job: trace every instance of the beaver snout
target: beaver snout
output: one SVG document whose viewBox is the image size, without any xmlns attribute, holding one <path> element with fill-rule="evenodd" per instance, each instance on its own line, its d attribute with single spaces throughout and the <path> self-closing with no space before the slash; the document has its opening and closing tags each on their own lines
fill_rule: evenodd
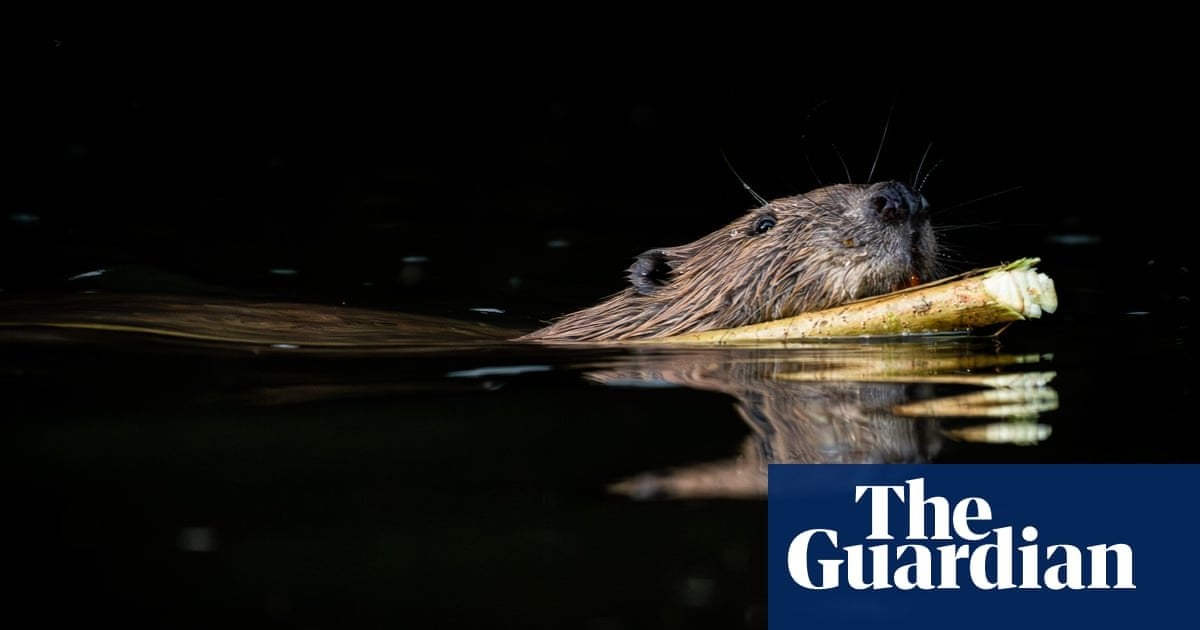
<svg viewBox="0 0 1200 630">
<path fill-rule="evenodd" d="M 917 223 L 926 219 L 927 215 L 928 203 L 921 194 L 913 192 L 906 184 L 895 182 L 883 182 L 872 186 L 869 192 L 867 203 L 880 221 L 887 224 L 896 225 L 908 222 Z"/>
</svg>

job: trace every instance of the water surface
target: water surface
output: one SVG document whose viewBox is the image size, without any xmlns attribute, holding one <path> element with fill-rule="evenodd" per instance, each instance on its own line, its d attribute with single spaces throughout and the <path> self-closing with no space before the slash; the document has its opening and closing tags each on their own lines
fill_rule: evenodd
<svg viewBox="0 0 1200 630">
<path fill-rule="evenodd" d="M 7 456 L 15 480 L 11 516 L 23 597 L 48 618 L 121 616 L 134 624 L 202 625 L 231 622 L 318 625 L 404 623 L 481 626 L 499 618 L 528 627 L 733 627 L 762 625 L 765 602 L 765 464 L 772 462 L 955 462 L 1194 461 L 1192 445 L 1176 437 L 1187 396 L 1186 343 L 1146 327 L 1165 322 L 1148 315 L 1125 315 L 1112 320 L 1129 344 L 1073 333 L 1051 320 L 1019 323 L 996 338 L 941 337 L 812 343 L 772 349 L 548 347 L 465 336 L 460 329 L 382 344 L 369 326 L 363 345 L 309 345 L 299 325 L 254 342 L 28 325 L 3 328 L 0 388 L 6 404 Z M 49 318 L 80 319 L 59 299 Z M 72 606 L 62 609 L 53 593 L 69 594 Z M 71 297 L 93 305 L 111 295 Z M 128 312 L 147 317 L 145 304 Z"/>
</svg>

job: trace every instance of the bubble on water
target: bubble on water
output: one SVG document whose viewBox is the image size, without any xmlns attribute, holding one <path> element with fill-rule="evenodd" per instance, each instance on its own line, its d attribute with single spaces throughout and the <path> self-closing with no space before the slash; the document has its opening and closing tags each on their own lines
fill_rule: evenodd
<svg viewBox="0 0 1200 630">
<path fill-rule="evenodd" d="M 689 576 L 682 580 L 678 589 L 681 601 L 685 606 L 698 608 L 711 605 L 714 596 L 716 592 L 716 582 L 710 578 L 698 576 Z"/>
<path fill-rule="evenodd" d="M 95 270 L 74 275 L 68 278 L 69 281 L 84 279 L 89 278 L 99 277 L 108 272 L 108 268 L 104 268 Z"/>
<path fill-rule="evenodd" d="M 403 286 L 413 286 L 418 284 L 424 280 L 426 272 L 423 266 L 424 262 L 429 260 L 423 257 L 405 257 L 405 263 L 398 272 L 397 277 L 398 282 Z M 412 259 L 419 259 L 415 263 Z"/>
<path fill-rule="evenodd" d="M 177 539 L 177 544 L 180 550 L 187 552 L 193 552 L 202 553 L 215 551 L 217 547 L 217 537 L 214 529 L 210 527 L 185 527 L 180 530 Z"/>
<path fill-rule="evenodd" d="M 1102 239 L 1099 235 L 1082 233 L 1062 233 L 1048 236 L 1048 241 L 1055 244 L 1066 246 L 1078 246 L 1095 245 L 1101 243 Z"/>
<path fill-rule="evenodd" d="M 520 365 L 516 366 L 493 366 L 464 370 L 450 372 L 445 375 L 451 378 L 477 378 L 481 377 L 503 375 L 507 376 L 516 375 L 527 373 L 546 372 L 552 370 L 551 366 L 545 365 Z"/>
</svg>

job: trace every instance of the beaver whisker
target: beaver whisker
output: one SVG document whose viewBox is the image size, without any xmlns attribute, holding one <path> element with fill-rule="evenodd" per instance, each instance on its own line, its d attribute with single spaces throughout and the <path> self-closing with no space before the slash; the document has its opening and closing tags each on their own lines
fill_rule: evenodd
<svg viewBox="0 0 1200 630">
<path fill-rule="evenodd" d="M 939 214 L 962 208 L 986 200 L 1022 189 L 1024 185 L 1016 185 L 1009 188 L 985 195 L 947 207 L 940 209 Z"/>
<path fill-rule="evenodd" d="M 972 229 L 990 227 L 1001 225 L 1000 221 L 988 221 L 986 222 L 981 222 L 958 224 L 951 225 L 933 226 L 934 233 L 941 234 L 966 229 Z"/>
<path fill-rule="evenodd" d="M 838 158 L 843 168 L 848 183 L 853 185 L 853 179 L 849 169 L 847 163 L 842 154 L 835 144 L 831 144 L 832 149 Z"/>
<path fill-rule="evenodd" d="M 865 183 L 871 183 L 883 149 L 894 112 L 896 104 L 896 97 L 893 100 L 887 116 L 879 144 L 873 161 Z"/>
<path fill-rule="evenodd" d="M 925 183 L 925 179 L 920 176 L 925 162 L 931 151 L 934 143 L 930 141 L 920 159 L 911 184 L 910 185 L 916 193 L 920 193 Z M 931 167 L 931 172 L 940 162 Z M 926 173 L 926 178 L 929 176 Z"/>
<path fill-rule="evenodd" d="M 815 167 L 808 152 L 804 151 L 803 155 L 806 163 L 807 164 L 812 175 L 818 186 L 825 186 Z M 803 143 L 803 135 L 801 140 Z"/>
<path fill-rule="evenodd" d="M 730 171 L 742 186 L 761 207 L 768 205 L 768 201 L 751 188 L 734 167 L 727 155 L 722 150 L 721 155 Z"/>
</svg>

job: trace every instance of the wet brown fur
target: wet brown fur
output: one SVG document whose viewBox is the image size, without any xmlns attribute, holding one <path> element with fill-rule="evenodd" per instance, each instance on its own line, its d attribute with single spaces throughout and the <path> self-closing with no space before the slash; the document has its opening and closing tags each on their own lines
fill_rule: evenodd
<svg viewBox="0 0 1200 630">
<path fill-rule="evenodd" d="M 897 182 L 883 182 L 871 185 L 832 185 L 800 195 L 778 199 L 752 210 L 717 231 L 683 246 L 649 250 L 629 269 L 632 286 L 594 306 L 572 313 L 521 339 L 589 341 L 649 338 L 754 324 L 830 307 L 937 278 L 936 243 L 924 198 Z M 766 216 L 774 218 L 774 227 L 760 234 L 756 229 Z"/>
</svg>

